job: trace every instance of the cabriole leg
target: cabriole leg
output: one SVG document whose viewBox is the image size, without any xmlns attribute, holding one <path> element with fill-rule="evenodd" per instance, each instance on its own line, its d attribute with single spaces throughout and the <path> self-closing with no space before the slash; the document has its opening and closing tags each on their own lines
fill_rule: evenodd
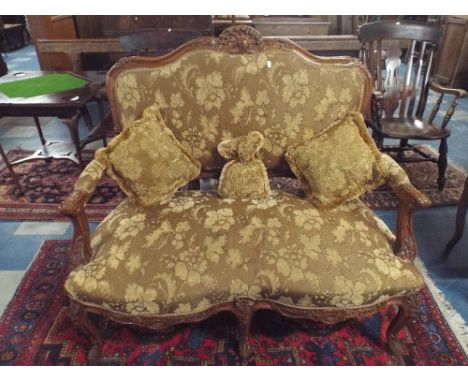
<svg viewBox="0 0 468 382">
<path fill-rule="evenodd" d="M 399 331 L 411 321 L 416 315 L 417 308 L 419 303 L 418 299 L 416 295 L 404 298 L 401 303 L 398 304 L 399 309 L 397 314 L 390 324 L 387 330 L 387 341 L 389 350 L 391 354 L 400 354 L 401 345 L 398 340 L 397 335 Z"/>
<path fill-rule="evenodd" d="M 87 357 L 88 362 L 94 362 L 98 360 L 101 356 L 103 342 L 102 337 L 99 330 L 96 326 L 90 319 L 88 313 L 84 307 L 80 305 L 73 301 L 70 301 L 70 316 L 72 323 L 75 328 L 79 330 L 89 338 L 91 342 L 91 346 L 89 351 Z"/>
<path fill-rule="evenodd" d="M 251 322 L 254 312 L 254 302 L 247 298 L 243 298 L 235 301 L 235 314 L 238 321 L 238 333 L 239 349 L 239 353 L 242 358 L 246 358 L 250 355 L 249 338 L 250 326 Z"/>
</svg>

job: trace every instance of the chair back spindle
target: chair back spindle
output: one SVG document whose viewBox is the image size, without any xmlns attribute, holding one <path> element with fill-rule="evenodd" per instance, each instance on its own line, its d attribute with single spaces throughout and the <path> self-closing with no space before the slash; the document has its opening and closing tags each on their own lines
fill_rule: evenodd
<svg viewBox="0 0 468 382">
<path fill-rule="evenodd" d="M 406 70 L 404 83 L 401 92 L 401 98 L 399 114 L 400 117 L 404 117 L 405 113 L 407 98 L 410 91 L 410 86 L 412 75 L 414 55 L 415 48 L 416 44 L 416 40 L 411 40 L 409 53 L 407 55 Z"/>
<path fill-rule="evenodd" d="M 413 84 L 410 99 L 409 106 L 408 104 L 407 116 L 410 117 L 413 115 L 414 106 L 416 97 L 417 88 L 419 84 L 423 65 L 423 61 L 426 49 L 427 42 L 423 41 L 420 46 L 420 50 L 415 73 L 415 77 L 413 81 Z"/>
<path fill-rule="evenodd" d="M 399 118 L 419 116 L 423 113 L 427 99 L 427 89 L 432 66 L 434 48 L 438 43 L 443 31 L 439 25 L 426 23 L 384 22 L 376 22 L 362 25 L 359 30 L 358 34 L 364 50 L 360 57 L 367 57 L 367 62 L 377 90 L 384 93 L 384 100 L 383 105 L 385 117 L 392 117 L 397 110 Z M 402 64 L 402 50 L 405 46 L 409 46 L 406 50 L 406 70 L 403 78 L 400 77 Z M 380 66 L 385 59 L 385 71 L 383 74 Z"/>
</svg>

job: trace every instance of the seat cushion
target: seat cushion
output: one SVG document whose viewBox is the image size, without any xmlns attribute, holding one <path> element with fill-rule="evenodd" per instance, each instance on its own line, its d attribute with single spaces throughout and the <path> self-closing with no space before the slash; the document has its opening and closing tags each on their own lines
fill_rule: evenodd
<svg viewBox="0 0 468 382">
<path fill-rule="evenodd" d="M 413 293 L 422 287 L 423 279 L 413 264 L 393 255 L 391 247 L 394 237 L 382 221 L 359 200 L 353 200 L 335 209 L 318 210 L 303 198 L 284 192 L 274 191 L 264 200 L 223 199 L 214 192 L 190 191 L 176 193 L 175 197 L 165 206 L 146 208 L 135 205 L 129 200 L 122 202 L 97 228 L 92 239 L 93 258 L 91 262 L 72 271 L 67 279 L 65 287 L 70 297 L 84 304 L 133 315 L 167 315 L 200 312 L 220 302 L 231 301 L 240 297 L 272 300 L 288 306 L 349 308 L 376 303 L 391 297 Z"/>
</svg>

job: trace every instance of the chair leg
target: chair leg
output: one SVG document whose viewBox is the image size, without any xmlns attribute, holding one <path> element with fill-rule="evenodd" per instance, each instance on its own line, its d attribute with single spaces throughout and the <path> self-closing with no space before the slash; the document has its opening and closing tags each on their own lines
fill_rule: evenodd
<svg viewBox="0 0 468 382">
<path fill-rule="evenodd" d="M 447 259 L 451 251 L 463 235 L 465 224 L 465 220 L 468 207 L 468 176 L 467 178 L 464 187 L 462 195 L 457 209 L 456 220 L 456 226 L 454 235 L 451 239 L 447 244 L 445 249 L 442 255 L 442 259 L 445 260 Z"/>
<path fill-rule="evenodd" d="M 392 321 L 389 326 L 387 330 L 387 341 L 389 350 L 391 354 L 397 354 L 401 353 L 401 345 L 397 337 L 398 332 L 405 326 L 409 323 L 411 319 L 415 317 L 418 305 L 419 305 L 419 298 L 417 294 L 412 296 L 406 297 L 398 304 L 399 308 L 398 313 Z"/>
<path fill-rule="evenodd" d="M 91 321 L 85 308 L 73 301 L 70 301 L 70 318 L 74 327 L 79 330 L 89 338 L 92 344 L 90 349 L 87 354 L 87 358 L 88 362 L 94 362 L 98 360 L 101 356 L 103 341 L 102 337 L 99 330 L 93 322 Z"/>
<path fill-rule="evenodd" d="M 397 157 L 399 162 L 404 162 L 406 158 L 404 150 L 408 143 L 408 139 L 401 139 L 400 142 L 400 148 L 398 152 Z"/>
<path fill-rule="evenodd" d="M 439 152 L 438 167 L 439 176 L 437 182 L 438 182 L 438 186 L 439 192 L 443 190 L 446 182 L 445 171 L 446 173 L 447 163 L 447 151 L 448 153 L 447 138 L 442 138 L 441 141 L 439 148 Z"/>
<path fill-rule="evenodd" d="M 383 149 L 383 145 L 384 139 L 382 135 L 375 130 L 373 130 L 372 135 L 372 137 L 375 143 L 379 150 L 381 150 Z"/>
<path fill-rule="evenodd" d="M 235 301 L 235 308 L 234 312 L 238 321 L 238 332 L 239 354 L 242 358 L 246 358 L 250 355 L 249 338 L 249 334 L 251 321 L 254 313 L 254 305 L 252 300 L 242 298 Z"/>
</svg>

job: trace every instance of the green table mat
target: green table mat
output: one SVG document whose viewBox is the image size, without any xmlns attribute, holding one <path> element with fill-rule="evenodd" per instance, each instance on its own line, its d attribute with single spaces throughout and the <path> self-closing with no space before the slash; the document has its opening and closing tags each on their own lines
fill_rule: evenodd
<svg viewBox="0 0 468 382">
<path fill-rule="evenodd" d="M 84 87 L 89 82 L 83 79 L 67 73 L 59 73 L 55 74 L 48 74 L 32 78 L 7 82 L 0 84 L 0 91 L 11 98 L 27 98 L 42 95 L 61 92 Z"/>
</svg>

